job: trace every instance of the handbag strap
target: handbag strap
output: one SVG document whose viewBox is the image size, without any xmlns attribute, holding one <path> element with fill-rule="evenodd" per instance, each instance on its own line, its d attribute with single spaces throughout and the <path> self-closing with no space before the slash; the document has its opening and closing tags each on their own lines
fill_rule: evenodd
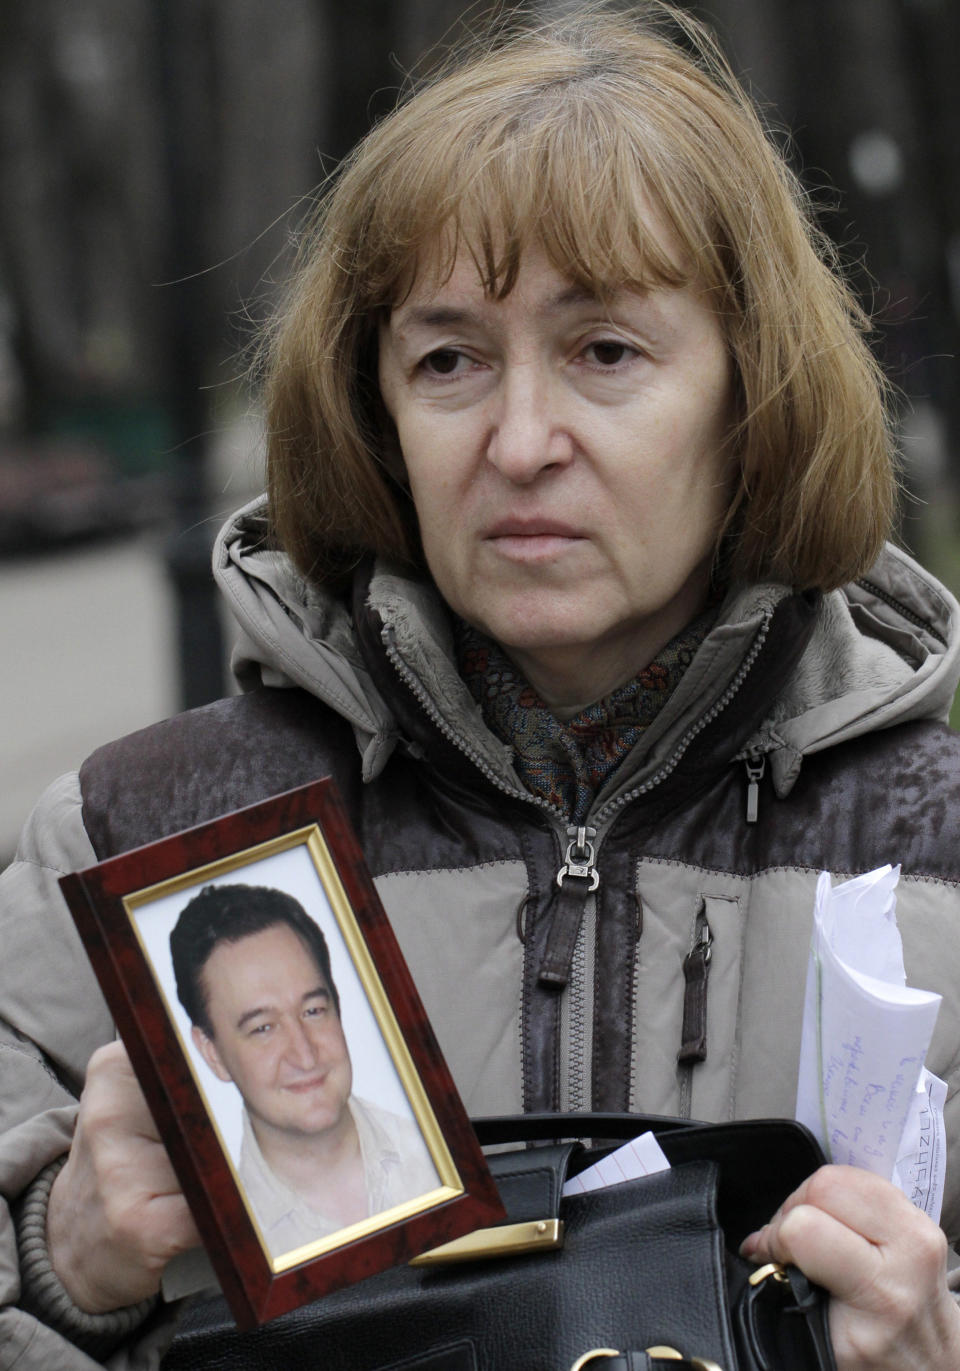
<svg viewBox="0 0 960 1371">
<path fill-rule="evenodd" d="M 583 1113 L 551 1112 L 489 1116 L 471 1119 L 471 1123 L 482 1146 L 550 1141 L 560 1138 L 584 1138 L 628 1141 L 646 1131 L 654 1131 L 658 1136 L 704 1126 L 693 1121 L 669 1116 L 592 1111 Z"/>
<path fill-rule="evenodd" d="M 734 1318 L 739 1344 L 748 1350 L 759 1371 L 825 1371 L 837 1371 L 829 1332 L 828 1301 L 823 1291 L 812 1283 L 797 1266 L 771 1263 L 757 1269 L 751 1276 L 734 1308 Z"/>
</svg>

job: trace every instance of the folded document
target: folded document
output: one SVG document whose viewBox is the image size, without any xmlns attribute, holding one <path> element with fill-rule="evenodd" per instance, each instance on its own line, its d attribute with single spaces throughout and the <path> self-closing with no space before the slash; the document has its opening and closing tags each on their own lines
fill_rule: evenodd
<svg viewBox="0 0 960 1371">
<path fill-rule="evenodd" d="M 895 920 L 895 891 L 900 869 L 888 866 L 833 887 L 827 872 L 818 879 L 804 1012 L 796 1117 L 816 1134 L 830 1160 L 862 1167 L 893 1181 L 916 1205 L 938 1221 L 942 1200 L 945 1165 L 945 1140 L 943 1122 L 944 1083 L 926 1070 L 924 1061 L 936 1021 L 941 996 L 906 986 L 901 939 Z"/>
</svg>

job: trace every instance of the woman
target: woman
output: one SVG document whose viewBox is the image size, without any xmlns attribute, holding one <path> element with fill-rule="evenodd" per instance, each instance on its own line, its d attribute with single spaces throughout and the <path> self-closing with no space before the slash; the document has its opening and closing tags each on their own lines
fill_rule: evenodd
<svg viewBox="0 0 960 1371">
<path fill-rule="evenodd" d="M 597 16 L 532 32 L 463 60 L 377 128 L 347 163 L 322 206 L 287 305 L 267 346 L 270 502 L 243 510 L 219 541 L 215 570 L 244 631 L 236 667 L 248 693 L 104 748 L 41 802 L 6 885 L 19 979 L 3 991 L 16 1038 L 19 1098 L 5 1155 L 20 1209 L 26 1313 L 8 1313 L 21 1345 L 64 1338 L 120 1366 L 160 1332 L 149 1309 L 164 1260 L 197 1239 L 120 1048 L 107 1046 L 112 1029 L 52 888 L 52 876 L 328 772 L 334 774 L 466 1105 L 475 1114 L 522 1108 L 621 1108 L 711 1118 L 792 1113 L 813 891 L 818 869 L 847 873 L 902 861 L 899 914 L 911 980 L 946 995 L 928 1065 L 955 1089 L 960 1031 L 956 918 L 960 858 L 943 819 L 957 773 L 957 744 L 941 723 L 957 682 L 957 605 L 940 586 L 885 542 L 894 497 L 882 384 L 862 340 L 863 321 L 805 217 L 798 188 L 705 36 L 690 25 L 682 50 L 649 22 Z M 746 1247 L 753 1258 L 791 1258 L 833 1292 L 832 1327 L 841 1370 L 960 1365 L 960 1314 L 946 1286 L 943 1234 L 884 1180 L 826 1167 Z M 960 1188 L 951 1168 L 943 1222 L 953 1239 L 960 1230 Z M 88 1072 L 77 1124 L 62 1110 Z M 686 970 L 699 975 L 700 997 L 685 996 Z M 85 1364 L 60 1341 L 59 1366 Z M 947 1134 L 960 1138 L 952 1100 Z"/>
</svg>

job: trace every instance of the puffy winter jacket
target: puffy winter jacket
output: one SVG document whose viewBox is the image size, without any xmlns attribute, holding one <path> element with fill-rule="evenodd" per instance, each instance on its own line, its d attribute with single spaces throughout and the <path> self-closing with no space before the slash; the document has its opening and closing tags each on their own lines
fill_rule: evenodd
<svg viewBox="0 0 960 1371">
<path fill-rule="evenodd" d="M 889 548 L 866 580 L 829 595 L 797 595 L 777 584 L 735 588 L 676 691 L 636 748 L 604 786 L 582 828 L 522 788 L 507 748 L 489 732 L 455 668 L 449 622 L 433 588 L 384 566 L 361 568 L 347 596 L 308 586 L 266 542 L 262 507 L 250 506 L 220 536 L 214 569 L 243 631 L 234 666 L 247 693 L 160 724 L 102 749 L 49 792 L 31 820 L 3 887 L 0 1010 L 5 1020 L 0 1184 L 12 1200 L 68 1145 L 70 1105 L 92 1051 L 113 1029 L 55 884 L 56 875 L 329 772 L 340 786 L 378 888 L 467 1107 L 474 1115 L 522 1108 L 625 1108 L 713 1119 L 793 1113 L 813 890 L 821 868 L 843 877 L 891 861 L 903 864 L 897 906 L 909 981 L 945 996 L 927 1065 L 949 1083 L 947 1126 L 951 1145 L 943 1223 L 953 1242 L 960 1236 L 960 846 L 957 817 L 960 746 L 944 722 L 960 671 L 957 603 L 905 555 Z M 20 1309 L 13 1237 L 8 1224 L 0 1241 L 0 1367 L 89 1367 L 91 1361 L 65 1344 L 51 1357 L 53 1334 Z M 686 968 L 709 940 L 706 995 L 685 1006 Z M 155 1343 L 124 1343 L 106 1362 L 115 1368 L 155 1363 Z"/>
</svg>

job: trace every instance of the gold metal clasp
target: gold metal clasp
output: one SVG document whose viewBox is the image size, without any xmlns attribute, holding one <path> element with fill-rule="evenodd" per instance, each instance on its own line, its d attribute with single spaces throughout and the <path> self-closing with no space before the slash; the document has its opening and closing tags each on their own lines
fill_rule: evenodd
<svg viewBox="0 0 960 1371">
<path fill-rule="evenodd" d="M 771 1278 L 780 1283 L 789 1283 L 789 1278 L 782 1263 L 772 1262 L 757 1268 L 748 1278 L 749 1285 L 754 1287 Z"/>
<path fill-rule="evenodd" d="M 590 1363 L 593 1359 L 604 1359 L 617 1358 L 621 1356 L 620 1352 L 615 1350 L 603 1348 L 598 1348 L 587 1352 L 580 1356 L 571 1366 L 570 1371 L 580 1371 Z"/>
<path fill-rule="evenodd" d="M 711 1360 L 697 1357 L 685 1358 L 677 1349 L 664 1345 L 655 1345 L 645 1349 L 646 1356 L 662 1360 L 682 1362 L 686 1360 L 695 1371 L 724 1371 L 717 1363 Z M 623 1353 L 609 1349 L 600 1348 L 591 1350 L 579 1357 L 571 1367 L 569 1371 L 580 1371 L 595 1359 L 605 1359 L 621 1357 Z"/>
<path fill-rule="evenodd" d="M 517 1255 L 563 1247 L 564 1221 L 557 1219 L 542 1219 L 480 1229 L 418 1255 L 409 1262 L 414 1266 L 439 1265 Z"/>
</svg>

